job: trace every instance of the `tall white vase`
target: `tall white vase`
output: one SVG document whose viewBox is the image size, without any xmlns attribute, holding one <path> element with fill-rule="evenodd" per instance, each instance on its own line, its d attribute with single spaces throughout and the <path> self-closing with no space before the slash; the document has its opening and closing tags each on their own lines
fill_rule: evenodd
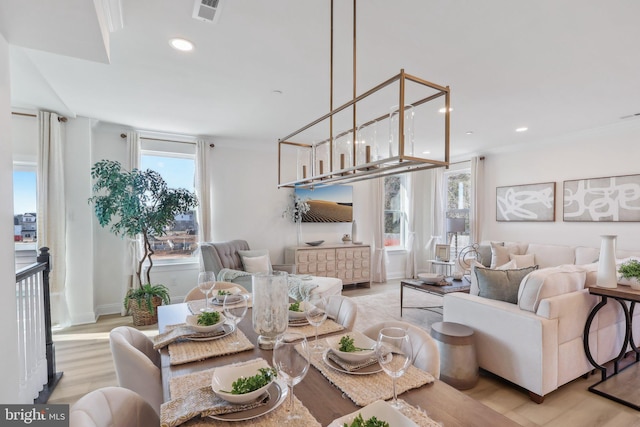
<svg viewBox="0 0 640 427">
<path fill-rule="evenodd" d="M 607 288 L 617 288 L 617 275 L 615 253 L 615 245 L 616 235 L 602 235 L 600 254 L 598 264 L 597 279 L 596 286 Z"/>
<path fill-rule="evenodd" d="M 357 232 L 357 224 L 355 220 L 353 220 L 352 223 L 352 230 L 351 234 L 352 242 L 355 243 L 359 242 Z"/>
</svg>

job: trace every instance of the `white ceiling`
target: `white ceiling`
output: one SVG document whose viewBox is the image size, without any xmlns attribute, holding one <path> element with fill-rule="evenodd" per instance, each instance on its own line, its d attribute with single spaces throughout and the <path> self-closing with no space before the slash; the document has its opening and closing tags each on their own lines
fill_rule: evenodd
<svg viewBox="0 0 640 427">
<path fill-rule="evenodd" d="M 11 45 L 12 101 L 14 108 L 46 108 L 70 116 L 84 116 L 146 130 L 262 141 L 269 145 L 329 110 L 329 0 L 221 0 L 220 18 L 215 25 L 192 19 L 194 0 L 122 0 L 124 29 L 111 33 L 105 31 L 101 0 L 3 0 L 0 4 L 0 31 Z M 359 93 L 398 73 L 401 68 L 428 81 L 451 87 L 453 111 L 451 115 L 451 148 L 454 156 L 486 150 L 491 147 L 546 141 L 563 135 L 640 118 L 620 118 L 640 112 L 640 2 L 631 0 L 484 0 L 369 0 L 358 2 L 357 80 Z M 334 107 L 351 98 L 351 1 L 336 0 L 336 51 Z M 176 52 L 168 44 L 168 38 L 182 36 L 196 43 L 193 53 Z M 513 131 L 527 125 L 527 133 Z"/>
</svg>

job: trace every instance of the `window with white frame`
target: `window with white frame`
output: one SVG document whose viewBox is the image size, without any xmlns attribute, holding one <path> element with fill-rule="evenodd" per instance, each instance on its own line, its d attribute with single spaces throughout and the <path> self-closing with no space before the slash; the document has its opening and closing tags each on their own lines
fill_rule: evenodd
<svg viewBox="0 0 640 427">
<path fill-rule="evenodd" d="M 406 222 L 407 216 L 405 211 L 407 203 L 406 204 L 405 175 L 393 175 L 384 177 L 385 194 L 384 211 L 384 222 L 385 226 L 384 235 L 384 244 L 387 249 L 405 249 L 406 229 Z"/>
<path fill-rule="evenodd" d="M 37 173 L 35 164 L 19 163 L 21 164 L 14 164 L 13 177 L 14 232 L 15 252 L 15 265 L 17 270 L 27 266 L 36 261 L 37 253 L 37 186 L 36 179 Z"/>
<path fill-rule="evenodd" d="M 471 176 L 470 169 L 461 169 L 444 173 L 444 182 L 446 198 L 445 212 L 446 222 L 447 244 L 450 244 L 452 258 L 456 258 L 462 249 L 469 245 L 469 219 L 471 188 Z"/>
<path fill-rule="evenodd" d="M 182 145 L 193 145 L 186 143 L 180 143 L 181 146 L 177 146 L 178 143 L 160 145 L 162 149 L 158 148 L 157 141 L 152 149 L 145 149 L 144 140 L 141 152 L 140 165 L 141 170 L 150 169 L 159 173 L 170 188 L 182 188 L 195 192 L 195 146 L 192 150 Z M 158 260 L 160 264 L 164 262 L 193 258 L 198 246 L 198 227 L 195 210 L 175 216 L 174 224 L 166 229 L 164 236 L 156 236 L 150 240 L 154 253 L 154 260 Z"/>
</svg>

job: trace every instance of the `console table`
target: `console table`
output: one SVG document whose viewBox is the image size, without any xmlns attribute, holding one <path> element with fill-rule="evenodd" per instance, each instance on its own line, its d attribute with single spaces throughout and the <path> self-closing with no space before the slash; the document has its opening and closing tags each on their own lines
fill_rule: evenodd
<svg viewBox="0 0 640 427">
<path fill-rule="evenodd" d="M 640 302 L 640 290 L 635 290 L 627 286 L 620 286 L 615 288 L 589 287 L 589 294 L 601 296 L 601 301 L 594 307 L 587 318 L 583 335 L 584 350 L 587 358 L 592 365 L 601 372 L 601 381 L 589 387 L 589 391 L 640 411 L 640 392 L 637 386 L 637 379 L 640 372 L 640 351 L 634 343 L 631 323 L 636 302 Z M 610 297 L 620 304 L 625 317 L 625 337 L 618 356 L 614 360 L 614 369 L 612 374 L 607 375 L 607 368 L 597 363 L 591 354 L 589 344 L 589 333 L 592 322 L 597 312 L 608 303 Z M 621 370 L 619 368 L 619 363 L 625 355 L 629 344 L 635 353 L 635 362 Z M 630 301 L 630 308 L 626 305 Z"/>
<path fill-rule="evenodd" d="M 338 244 L 325 244 L 318 246 L 297 246 L 285 248 L 285 264 L 295 264 L 297 274 L 307 274 L 324 277 L 335 277 L 341 279 L 344 285 L 355 284 L 361 284 L 369 288 L 371 281 L 370 276 L 371 250 L 369 245 L 363 244 L 361 245 L 336 243 Z"/>
</svg>

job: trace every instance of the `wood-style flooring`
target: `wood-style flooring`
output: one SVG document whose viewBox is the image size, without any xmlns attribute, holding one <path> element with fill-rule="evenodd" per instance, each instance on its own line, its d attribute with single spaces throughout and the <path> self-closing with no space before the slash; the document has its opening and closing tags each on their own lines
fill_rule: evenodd
<svg viewBox="0 0 640 427">
<path fill-rule="evenodd" d="M 576 427 L 619 427 L 640 426 L 640 412 L 586 391 L 590 385 L 598 381 L 600 375 L 592 375 L 587 379 L 579 378 L 546 396 L 544 403 L 539 405 L 532 402 L 525 391 L 498 378 L 487 373 L 482 373 L 478 384 L 472 389 L 463 392 L 512 419 L 523 426 Z M 75 326 L 54 332 L 57 370 L 65 373 L 48 402 L 72 404 L 88 392 L 106 386 L 116 386 L 117 382 L 109 345 L 109 331 L 115 327 L 123 325 L 133 326 L 131 318 L 118 315 L 103 316 L 94 324 Z M 386 284 L 375 284 L 370 288 L 354 288 L 346 287 L 342 294 L 349 296 L 359 296 L 380 292 L 399 287 L 399 281 L 392 281 Z M 157 325 L 139 328 L 150 335 L 157 334 Z"/>
</svg>

